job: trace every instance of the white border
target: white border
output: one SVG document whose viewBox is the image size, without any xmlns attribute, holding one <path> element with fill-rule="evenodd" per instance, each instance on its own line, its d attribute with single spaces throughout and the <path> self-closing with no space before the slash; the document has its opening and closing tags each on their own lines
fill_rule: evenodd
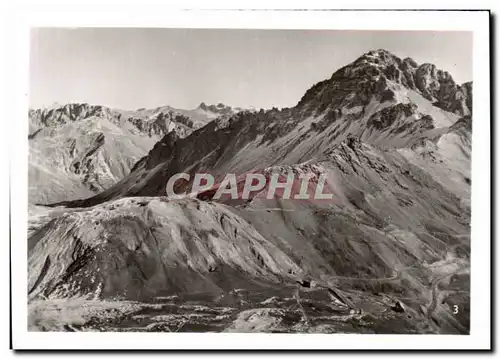
<svg viewBox="0 0 500 359">
<path fill-rule="evenodd" d="M 175 11 L 158 7 L 132 7 L 116 4 L 97 6 L 66 7 L 61 4 L 36 6 L 11 12 L 8 19 L 10 46 L 7 59 L 9 100 L 6 117 L 10 132 L 11 167 L 12 263 L 13 278 L 12 287 L 12 324 L 13 346 L 16 349 L 271 349 L 490 349 L 490 181 L 489 30 L 489 14 L 485 12 L 364 12 L 244 11 Z M 34 26 L 146 27 L 246 28 L 285 29 L 426 30 L 457 30 L 474 32 L 473 78 L 474 84 L 474 103 L 472 169 L 473 173 L 472 188 L 471 334 L 467 336 L 433 335 L 355 335 L 295 334 L 281 335 L 257 334 L 128 333 L 43 333 L 27 332 L 27 270 L 27 210 L 27 112 L 29 28 Z"/>
</svg>

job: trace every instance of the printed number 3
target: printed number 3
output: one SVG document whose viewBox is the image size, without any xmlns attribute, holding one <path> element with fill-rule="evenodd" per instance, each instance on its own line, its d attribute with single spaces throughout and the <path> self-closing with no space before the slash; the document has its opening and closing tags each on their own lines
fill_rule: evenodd
<svg viewBox="0 0 500 359">
<path fill-rule="evenodd" d="M 458 311 L 458 305 L 454 305 L 453 308 L 453 314 L 458 314 L 459 309 Z"/>
</svg>

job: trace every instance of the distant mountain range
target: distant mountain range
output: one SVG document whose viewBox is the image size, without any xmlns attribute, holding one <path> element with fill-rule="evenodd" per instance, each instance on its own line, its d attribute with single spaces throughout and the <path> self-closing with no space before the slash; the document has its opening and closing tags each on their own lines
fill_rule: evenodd
<svg viewBox="0 0 500 359">
<path fill-rule="evenodd" d="M 166 134 L 173 131 L 180 137 L 185 137 L 219 116 L 228 116 L 239 110 L 221 104 L 208 106 L 203 103 L 194 110 L 181 110 L 166 106 L 153 109 L 141 109 L 134 111 L 118 110 L 96 105 L 72 103 L 67 105 L 55 106 L 48 109 L 33 109 L 29 111 L 29 140 L 30 150 L 29 167 L 30 185 L 29 198 L 31 203 L 50 203 L 58 201 L 86 197 L 106 189 L 130 172 L 133 165 L 142 157 Z"/>
</svg>

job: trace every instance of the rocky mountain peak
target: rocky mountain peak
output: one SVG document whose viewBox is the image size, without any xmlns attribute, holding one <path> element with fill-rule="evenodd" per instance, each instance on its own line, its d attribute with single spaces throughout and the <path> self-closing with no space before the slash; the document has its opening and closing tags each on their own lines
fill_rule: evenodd
<svg viewBox="0 0 500 359">
<path fill-rule="evenodd" d="M 340 107 L 366 106 L 375 97 L 377 101 L 385 101 L 395 99 L 394 88 L 402 87 L 416 92 L 439 107 L 462 116 L 470 114 L 472 106 L 472 83 L 460 87 L 448 72 L 437 68 L 434 64 L 428 63 L 419 64 L 413 59 L 408 57 L 403 60 L 386 49 L 368 51 L 353 62 L 336 71 L 329 79 L 318 83 L 309 89 L 298 103 L 298 107 L 305 110 L 306 114 L 320 113 Z"/>
<path fill-rule="evenodd" d="M 385 64 L 389 65 L 395 62 L 400 62 L 401 60 L 397 56 L 386 50 L 382 49 L 372 50 L 364 54 L 354 62 L 365 62 L 374 64 L 379 65 Z"/>
<path fill-rule="evenodd" d="M 407 58 L 403 59 L 403 64 L 405 64 L 413 68 L 417 68 L 418 67 L 418 63 L 413 59 L 410 57 L 405 57 Z"/>
<path fill-rule="evenodd" d="M 220 103 L 209 105 L 208 105 L 204 102 L 203 102 L 198 106 L 197 110 L 198 109 L 215 114 L 220 115 L 226 114 L 230 114 L 234 112 L 233 108 L 230 106 Z"/>
</svg>

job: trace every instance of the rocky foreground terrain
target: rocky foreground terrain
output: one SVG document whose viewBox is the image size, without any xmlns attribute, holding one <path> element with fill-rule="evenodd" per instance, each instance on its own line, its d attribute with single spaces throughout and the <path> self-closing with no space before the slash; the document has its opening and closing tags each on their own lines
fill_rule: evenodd
<svg viewBox="0 0 500 359">
<path fill-rule="evenodd" d="M 463 334 L 469 333 L 470 173 L 472 114 L 472 83 L 457 85 L 449 74 L 430 64 L 419 65 L 409 58 L 403 60 L 384 50 L 368 52 L 309 89 L 295 107 L 258 111 L 220 112 L 210 121 L 187 125 L 186 114 L 168 115 L 172 124 L 157 131 L 153 119 L 164 110 L 147 112 L 146 120 L 126 115 L 102 115 L 109 110 L 89 107 L 83 120 L 75 120 L 73 106 L 61 108 L 62 116 L 32 115 L 31 142 L 44 135 L 31 151 L 30 166 L 57 160 L 55 177 L 42 177 L 30 169 L 30 198 L 39 198 L 29 208 L 28 267 L 29 330 L 52 331 L 171 331 L 353 333 L 440 333 Z M 335 199 L 329 202 L 297 201 L 281 199 L 263 200 L 257 196 L 245 201 L 216 200 L 211 193 L 201 193 L 195 198 L 167 198 L 164 185 L 175 173 L 211 172 L 219 181 L 228 173 L 244 173 L 262 170 L 281 174 L 289 171 L 327 173 Z M 66 140 L 78 142 L 77 149 L 93 148 L 103 135 L 105 143 L 92 151 L 60 155 L 60 147 Z M 89 125 L 82 134 L 78 123 L 87 121 Z M 112 168 L 108 177 L 95 168 Z M 215 110 L 203 104 L 198 108 L 203 112 Z"/>
</svg>

